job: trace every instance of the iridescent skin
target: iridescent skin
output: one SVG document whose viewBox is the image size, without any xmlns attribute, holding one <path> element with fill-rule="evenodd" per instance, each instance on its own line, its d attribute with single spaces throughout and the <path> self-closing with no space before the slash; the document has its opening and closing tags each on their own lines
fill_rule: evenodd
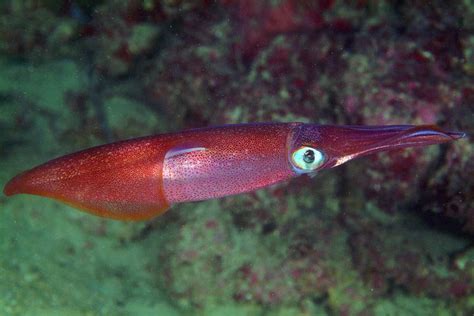
<svg viewBox="0 0 474 316">
<path fill-rule="evenodd" d="M 252 191 L 306 173 L 313 173 L 319 170 L 334 167 L 354 158 L 372 153 L 399 148 L 443 143 L 463 137 L 463 133 L 445 132 L 434 126 L 328 126 L 300 123 L 257 123 L 204 128 L 127 140 L 88 149 L 52 160 L 16 176 L 5 185 L 4 194 L 8 196 L 21 193 L 32 194 L 52 198 L 99 216 L 124 220 L 139 220 L 152 218 L 166 211 L 171 205 L 179 202 L 204 200 Z M 324 158 L 315 170 L 301 170 L 294 162 L 293 153 L 304 146 L 308 146 L 319 151 Z"/>
</svg>

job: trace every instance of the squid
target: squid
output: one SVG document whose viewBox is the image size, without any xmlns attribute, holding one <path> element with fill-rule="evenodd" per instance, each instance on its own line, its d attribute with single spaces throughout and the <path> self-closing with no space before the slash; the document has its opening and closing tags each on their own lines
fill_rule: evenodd
<svg viewBox="0 0 474 316">
<path fill-rule="evenodd" d="M 320 125 L 296 122 L 292 123 L 260 123 L 229 125 L 188 130 L 121 141 L 91 148 L 57 158 L 17 175 L 6 184 L 3 191 L 6 196 L 18 194 L 31 194 L 58 200 L 81 210 L 103 217 L 121 220 L 146 220 L 161 214 L 177 203 L 211 199 L 253 191 L 303 174 L 314 175 L 317 171 L 335 167 L 355 158 L 387 150 L 444 143 L 464 137 L 465 133 L 444 131 L 434 125 L 348 126 Z"/>
</svg>

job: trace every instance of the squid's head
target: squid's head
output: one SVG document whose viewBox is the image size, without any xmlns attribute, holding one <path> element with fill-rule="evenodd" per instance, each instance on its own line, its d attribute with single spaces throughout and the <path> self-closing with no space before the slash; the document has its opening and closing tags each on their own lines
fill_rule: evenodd
<svg viewBox="0 0 474 316">
<path fill-rule="evenodd" d="M 318 170 L 335 167 L 355 158 L 374 153 L 395 149 L 444 143 L 464 137 L 466 133 L 458 132 L 447 132 L 434 125 L 422 125 L 418 126 L 410 125 L 372 126 L 341 126 L 306 124 L 296 127 L 289 145 L 289 159 L 292 167 L 297 174 L 312 173 Z"/>
</svg>

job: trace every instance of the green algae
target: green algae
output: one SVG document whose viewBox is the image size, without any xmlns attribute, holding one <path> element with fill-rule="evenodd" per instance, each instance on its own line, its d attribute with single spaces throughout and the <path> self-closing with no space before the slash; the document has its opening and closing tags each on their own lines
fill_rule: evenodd
<svg viewBox="0 0 474 316">
<path fill-rule="evenodd" d="M 168 315 L 177 315 L 150 281 L 151 276 L 144 272 L 151 259 L 145 246 L 129 242 L 130 237 L 145 224 L 132 224 L 107 221 L 87 215 L 53 201 L 32 196 L 19 196 L 8 199 L 1 197 L 1 211 L 0 230 L 2 237 L 0 244 L 0 315 L 107 315 L 154 314 L 162 312 Z M 85 75 L 74 63 L 63 61 L 39 65 L 7 64 L 4 60 L 0 65 L 3 75 L 0 80 L 0 93 L 19 96 L 12 99 L 12 105 L 1 105 L 2 113 L 12 115 L 23 110 L 34 118 L 34 123 L 15 133 L 22 136 L 24 144 L 12 148 L 0 161 L 0 182 L 4 183 L 15 173 L 51 158 L 52 153 L 68 152 L 78 145 L 64 142 L 58 136 L 78 123 L 74 113 L 62 105 L 64 92 L 78 90 L 83 86 Z M 142 111 L 134 117 L 143 122 L 139 117 L 151 117 Z M 111 115 L 113 125 L 122 123 Z M 122 113 L 133 120 L 129 110 Z M 145 131 L 147 124 L 140 124 Z M 2 121 L 8 121 L 7 117 L 2 117 Z M 42 135 L 37 142 L 37 135 Z"/>
</svg>

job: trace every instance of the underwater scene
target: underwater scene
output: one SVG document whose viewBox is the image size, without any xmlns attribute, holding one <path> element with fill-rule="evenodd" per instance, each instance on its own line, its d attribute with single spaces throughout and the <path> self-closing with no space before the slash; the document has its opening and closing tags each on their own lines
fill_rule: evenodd
<svg viewBox="0 0 474 316">
<path fill-rule="evenodd" d="M 474 315 L 474 4 L 472 0 L 445 1 L 361 0 L 16 0 L 0 1 L 0 259 L 0 315 L 208 315 L 212 316 L 381 315 Z"/>
</svg>

